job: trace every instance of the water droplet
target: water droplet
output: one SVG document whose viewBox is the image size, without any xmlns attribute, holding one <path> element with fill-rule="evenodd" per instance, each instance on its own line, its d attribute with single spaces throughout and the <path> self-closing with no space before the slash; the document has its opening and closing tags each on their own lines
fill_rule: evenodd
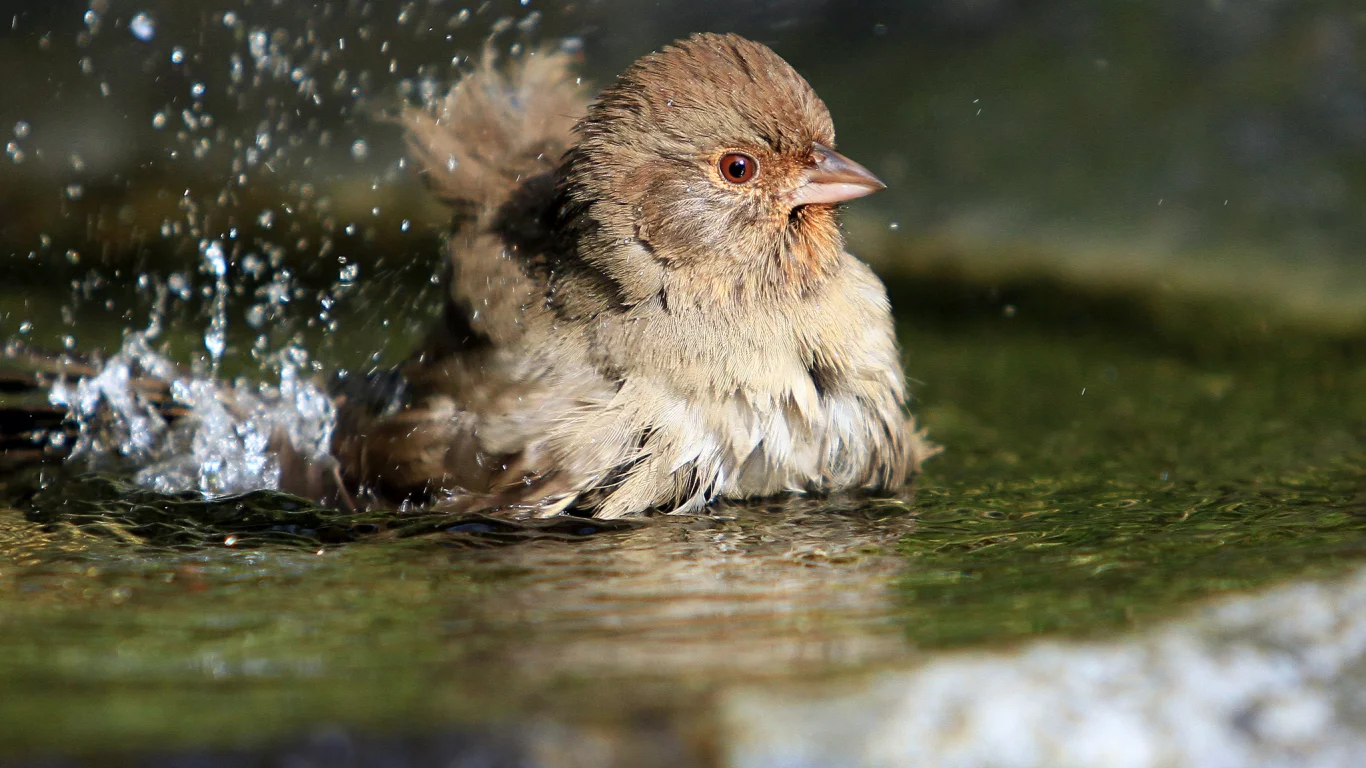
<svg viewBox="0 0 1366 768">
<path fill-rule="evenodd" d="M 166 125 L 167 117 L 164 112 L 157 112 L 153 118 L 152 124 L 155 129 L 162 129 Z"/>
<path fill-rule="evenodd" d="M 70 162 L 73 170 L 80 172 L 85 169 L 85 164 L 82 158 L 77 154 L 73 153 L 70 157 Z"/>
<path fill-rule="evenodd" d="M 212 360 L 216 361 L 220 359 L 225 351 L 226 347 L 226 334 L 222 331 L 215 328 L 205 332 L 204 339 L 205 348 L 209 353 Z"/>
<path fill-rule="evenodd" d="M 255 30 L 249 34 L 248 39 L 249 51 L 253 58 L 259 62 L 266 57 L 268 49 L 268 35 L 262 30 Z"/>
<path fill-rule="evenodd" d="M 369 150 L 368 145 L 365 140 L 356 140 L 351 147 L 351 156 L 357 161 L 362 161 L 366 159 Z"/>
<path fill-rule="evenodd" d="M 70 184 L 65 189 L 65 193 L 68 199 L 75 200 L 80 200 L 83 196 L 83 186 L 79 184 Z"/>
<path fill-rule="evenodd" d="M 269 311 L 267 305 L 262 304 L 258 304 L 250 307 L 247 311 L 245 317 L 246 321 L 251 328 L 259 329 L 263 328 L 269 319 Z"/>
<path fill-rule="evenodd" d="M 184 275 L 180 273 L 172 273 L 167 280 L 167 287 L 172 293 L 182 300 L 188 300 L 191 296 L 190 286 Z"/>
<path fill-rule="evenodd" d="M 173 49 L 170 57 L 173 64 L 180 64 L 184 62 L 185 58 L 185 51 L 181 48 L 177 47 Z"/>
<path fill-rule="evenodd" d="M 234 11 L 228 11 L 223 14 L 222 24 L 226 27 L 235 27 L 238 22 L 238 17 Z"/>
<path fill-rule="evenodd" d="M 518 22 L 516 26 L 521 33 L 528 34 L 534 32 L 541 19 L 541 13 L 538 11 L 531 11 L 525 18 Z M 528 5 L 524 1 L 522 5 Z"/>
<path fill-rule="evenodd" d="M 33 328 L 33 324 L 29 321 L 25 320 L 20 324 L 18 329 L 20 334 L 27 334 L 31 332 Z"/>
<path fill-rule="evenodd" d="M 889 230 L 895 231 L 899 229 L 899 222 L 889 222 Z"/>
<path fill-rule="evenodd" d="M 410 224 L 409 220 L 404 219 L 401 223 L 400 228 L 402 232 L 408 232 L 410 228 Z"/>
<path fill-rule="evenodd" d="M 191 85 L 191 93 L 194 98 L 198 99 L 202 98 L 206 90 L 205 84 L 201 82 L 197 82 Z"/>
<path fill-rule="evenodd" d="M 146 12 L 138 12 L 130 22 L 129 27 L 130 32 L 138 39 L 146 43 L 155 37 L 155 22 Z"/>
<path fill-rule="evenodd" d="M 266 262 L 258 255 L 254 253 L 249 253 L 242 259 L 241 266 L 243 272 L 259 279 L 264 273 Z"/>
<path fill-rule="evenodd" d="M 359 266 L 355 264 L 349 264 L 342 267 L 339 271 L 339 279 L 345 283 L 350 283 L 355 281 L 359 273 Z"/>
<path fill-rule="evenodd" d="M 227 261 L 221 241 L 216 240 L 203 246 L 203 259 L 206 270 L 212 274 L 220 277 L 226 274 L 227 268 Z"/>
<path fill-rule="evenodd" d="M 257 219 L 259 225 L 265 229 L 271 229 L 273 225 L 274 214 L 272 210 L 266 209 L 260 213 Z"/>
<path fill-rule="evenodd" d="M 6 153 L 14 164 L 22 163 L 24 159 L 24 153 L 17 143 L 18 142 L 11 141 L 6 144 Z"/>
</svg>

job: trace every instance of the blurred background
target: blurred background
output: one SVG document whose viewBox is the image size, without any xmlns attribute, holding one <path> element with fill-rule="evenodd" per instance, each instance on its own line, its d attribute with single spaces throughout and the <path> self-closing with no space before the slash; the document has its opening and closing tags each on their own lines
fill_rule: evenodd
<svg viewBox="0 0 1366 768">
<path fill-rule="evenodd" d="M 696 30 L 735 31 L 771 45 L 810 80 L 834 113 L 842 149 L 883 176 L 890 190 L 853 206 L 846 221 L 855 250 L 888 276 L 949 269 L 976 276 L 1041 271 L 1074 281 L 1239 295 L 1321 317 L 1359 317 L 1366 304 L 1366 81 L 1362 61 L 1366 16 L 1357 3 L 1220 0 L 1082 3 L 1059 0 L 779 0 L 731 2 L 343 0 L 329 2 L 129 0 L 6 1 L 0 11 L 0 259 L 26 306 L 5 316 L 0 335 L 72 331 L 71 300 L 37 301 L 32 291 L 76 288 L 76 303 L 89 309 L 145 274 L 186 301 L 203 293 L 205 248 L 226 242 L 231 281 L 259 326 L 271 320 L 280 296 L 305 290 L 325 306 L 306 322 L 327 327 L 343 294 L 382 275 L 396 278 L 368 306 L 429 277 L 446 217 L 401 164 L 401 142 L 389 117 L 398 108 L 442 93 L 486 41 L 513 57 L 536 45 L 565 45 L 582 54 L 584 75 L 600 84 L 640 55 Z M 127 300 L 112 301 L 126 321 Z"/>
</svg>

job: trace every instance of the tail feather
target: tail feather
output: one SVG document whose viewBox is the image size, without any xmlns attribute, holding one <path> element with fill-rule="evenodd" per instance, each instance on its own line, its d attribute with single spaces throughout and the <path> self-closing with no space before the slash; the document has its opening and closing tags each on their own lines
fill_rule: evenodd
<svg viewBox="0 0 1366 768">
<path fill-rule="evenodd" d="M 410 152 L 434 194 L 454 206 L 468 208 L 478 217 L 495 210 L 510 198 L 520 180 L 554 168 L 571 143 L 573 127 L 587 107 L 585 90 L 571 71 L 570 54 L 545 49 L 528 53 L 500 69 L 495 52 L 487 47 L 478 66 L 453 87 L 447 96 L 430 109 L 409 109 L 403 117 Z"/>
</svg>

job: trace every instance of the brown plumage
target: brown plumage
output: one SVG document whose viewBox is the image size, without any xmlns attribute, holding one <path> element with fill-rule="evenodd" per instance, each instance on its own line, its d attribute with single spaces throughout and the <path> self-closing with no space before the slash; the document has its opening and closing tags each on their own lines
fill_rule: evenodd
<svg viewBox="0 0 1366 768">
<path fill-rule="evenodd" d="M 640 59 L 590 105 L 561 53 L 530 53 L 500 73 L 489 56 L 433 111 L 413 111 L 406 119 L 411 152 L 435 192 L 457 208 L 462 222 L 450 238 L 445 319 L 400 374 L 356 384 L 342 397 L 335 449 L 347 479 L 383 497 L 442 496 L 529 508 L 546 515 L 572 508 L 601 517 L 699 509 L 714 499 L 853 490 L 884 492 L 901 487 L 930 451 L 905 414 L 904 379 L 884 287 L 865 265 L 844 250 L 835 204 L 883 187 L 869 172 L 835 152 L 830 113 L 803 78 L 768 48 L 733 35 L 701 34 Z"/>
</svg>

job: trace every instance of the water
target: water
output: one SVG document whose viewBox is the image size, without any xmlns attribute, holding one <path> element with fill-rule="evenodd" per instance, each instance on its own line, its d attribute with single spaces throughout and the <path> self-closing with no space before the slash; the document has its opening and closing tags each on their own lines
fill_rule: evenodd
<svg viewBox="0 0 1366 768">
<path fill-rule="evenodd" d="M 714 518 L 663 519 L 616 528 L 578 522 L 551 531 L 471 519 L 374 513 L 358 517 L 271 493 L 206 502 L 196 493 L 172 497 L 46 469 L 48 489 L 3 519 L 0 680 L 26 694 L 5 708 L 0 741 L 23 753 L 266 749 L 309 753 L 337 740 L 354 753 L 485 749 L 555 765 L 593 744 L 604 765 L 667 748 L 683 766 L 721 757 L 741 765 L 775 765 L 784 745 L 807 744 L 816 756 L 845 743 L 803 717 L 896 735 L 890 696 L 924 696 L 925 675 L 957 675 L 970 709 L 975 691 L 998 691 L 1002 717 L 1025 717 L 1036 686 L 1084 712 L 1110 700 L 1110 688 L 1063 683 L 1072 669 L 1109 669 L 1103 661 L 1199 633 L 1206 654 L 1261 640 L 1251 630 L 1196 619 L 1197 630 L 1161 628 L 1200 602 L 1292 578 L 1338 578 L 1366 560 L 1366 511 L 1361 494 L 1366 414 L 1357 395 L 1366 381 L 1360 341 L 1272 325 L 1251 339 L 1240 328 L 1259 319 L 1227 308 L 1150 306 L 1039 283 L 982 291 L 972 284 L 928 281 L 893 285 L 923 420 L 950 450 L 934 460 L 910 500 L 793 502 L 720 509 Z M 1008 745 L 1049 738 L 1057 723 L 1026 720 L 1003 732 L 971 729 L 974 755 L 1011 755 Z M 1142 668 L 1125 678 L 1157 700 L 1177 702 L 1196 694 Z M 1164 744 L 1164 719 L 1140 714 L 1125 722 L 1126 739 Z M 1326 615 L 1350 618 L 1356 588 L 1315 587 Z M 1249 608 L 1273 634 L 1302 623 L 1270 598 Z M 1224 319 L 1190 345 L 1179 318 L 1208 309 Z M 1316 713 L 1322 705 L 1311 676 L 1276 689 Z M 1302 726 L 1317 734 L 1360 725 L 1343 709 Z M 1270 760 L 1282 746 L 1238 742 L 1219 754 Z M 1341 648 L 1330 634 L 1297 641 L 1307 654 Z M 1222 733 L 1230 720 L 1210 713 L 1191 733 Z M 1042 635 L 1059 638 L 1043 649 L 1017 643 Z M 963 764 L 1048 765 L 1005 758 Z M 1182 752 L 1178 763 L 1201 764 L 1206 752 Z M 1200 655 L 1171 662 L 1202 669 Z M 1215 671 L 1203 692 L 1224 690 Z M 1007 300 L 1017 312 L 984 311 Z"/>
<path fill-rule="evenodd" d="M 7 442 L 0 479 L 0 763 L 59 758 L 171 763 L 192 755 L 219 759 L 549 765 L 1341 765 L 1366 729 L 1350 683 L 1359 677 L 1361 567 L 1366 565 L 1366 327 L 1346 288 L 1267 302 L 1268 282 L 1141 281 L 1110 265 L 1058 275 L 1017 266 L 1076 260 L 1075 252 L 1034 260 L 967 237 L 951 252 L 908 235 L 925 211 L 851 225 L 857 251 L 886 268 L 920 420 L 946 448 L 904 500 L 791 500 L 715 509 L 715 515 L 612 523 L 566 519 L 533 523 L 388 510 L 351 514 L 281 493 L 273 436 L 318 459 L 329 438 L 331 408 L 321 394 L 330 375 L 394 363 L 410 349 L 438 304 L 433 275 L 448 214 L 422 195 L 383 120 L 386 109 L 437 93 L 491 29 L 507 51 L 582 27 L 572 12 L 539 14 L 512 2 L 462 9 L 435 4 L 325 12 L 251 8 L 182 17 L 169 6 L 81 11 L 77 32 L 47 44 L 73 66 L 69 98 L 105 127 L 105 98 L 131 114 L 95 142 L 20 99 L 7 152 L 14 180 L 53 193 L 12 223 L 11 283 L 0 289 L 0 329 L 11 343 L 5 372 L 31 372 L 25 349 L 66 351 L 68 377 L 45 392 L 0 392 L 0 420 L 52 427 L 66 408 L 81 417 L 39 442 Z M 150 154 L 143 177 L 114 182 L 110 150 L 127 129 Z"/>
</svg>

